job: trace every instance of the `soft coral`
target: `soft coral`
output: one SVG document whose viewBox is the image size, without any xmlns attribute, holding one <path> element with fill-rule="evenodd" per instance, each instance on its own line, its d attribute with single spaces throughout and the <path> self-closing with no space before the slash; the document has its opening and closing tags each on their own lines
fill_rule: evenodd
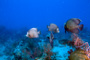
<svg viewBox="0 0 90 60">
<path fill-rule="evenodd" d="M 78 50 L 79 47 L 79 49 L 83 47 L 85 45 L 84 41 L 79 38 L 76 34 L 73 34 L 72 37 L 72 42 L 74 42 L 73 46 L 74 45 Z"/>
<path fill-rule="evenodd" d="M 52 46 L 50 44 L 46 44 L 46 46 L 44 46 L 44 52 L 46 55 L 44 59 L 47 60 L 52 60 L 51 56 L 53 56 L 53 54 L 56 54 L 51 51 L 52 50 Z"/>
<path fill-rule="evenodd" d="M 74 42 L 74 46 L 77 48 L 82 48 L 83 45 L 84 47 L 84 43 L 78 36 L 77 38 Z"/>
<path fill-rule="evenodd" d="M 74 37 L 73 36 L 74 45 L 76 48 L 77 49 L 83 49 L 84 50 L 86 55 L 87 55 L 88 58 L 90 58 L 90 47 L 88 43 L 89 42 L 86 42 L 82 40 L 76 35 L 75 34 L 73 35 Z"/>
</svg>

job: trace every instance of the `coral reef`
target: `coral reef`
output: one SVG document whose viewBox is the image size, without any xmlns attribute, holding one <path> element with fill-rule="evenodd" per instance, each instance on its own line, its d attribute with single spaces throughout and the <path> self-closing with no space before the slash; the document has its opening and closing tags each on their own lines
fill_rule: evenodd
<svg viewBox="0 0 90 60">
<path fill-rule="evenodd" d="M 28 40 L 28 39 L 23 41 L 22 40 L 16 48 L 15 47 L 14 54 L 14 58 L 12 59 L 27 59 L 25 60 L 30 59 L 32 60 L 36 58 L 34 57 L 40 57 L 42 54 L 41 50 L 42 51 L 38 46 L 33 44 L 34 42 L 32 40 Z M 29 41 L 27 42 L 26 43 L 27 40 Z M 24 44 L 24 45 L 23 46 L 23 44 Z"/>
<path fill-rule="evenodd" d="M 72 60 L 90 60 L 90 48 L 88 42 L 86 42 L 82 40 L 75 34 L 73 34 L 74 36 L 72 41 L 74 42 L 74 45 L 76 49 L 77 50 L 73 52 L 71 51 L 67 52 L 70 54 L 70 58 L 69 56 L 70 60 L 74 59 Z"/>
<path fill-rule="evenodd" d="M 62 32 L 57 34 L 53 33 L 54 35 L 53 43 L 51 46 L 50 42 L 48 38 L 50 38 L 50 36 L 51 36 L 49 32 L 43 32 L 42 36 L 41 34 L 39 38 L 35 38 L 31 39 L 26 37 L 25 35 L 28 29 L 24 28 L 23 28 L 18 31 L 13 30 L 9 30 L 2 26 L 1 28 L 0 26 L 0 32 L 1 30 L 0 36 L 1 34 L 0 39 L 0 44 L 1 42 L 0 47 L 1 51 L 0 52 L 0 60 L 70 60 L 68 59 L 73 60 L 90 60 L 90 49 L 89 42 L 85 42 L 87 41 L 82 38 L 86 32 L 83 31 L 82 33 L 77 35 L 75 34 L 74 33 L 71 37 L 71 33 L 65 34 L 64 34 L 63 30 Z M 87 34 L 89 35 L 88 32 Z M 69 55 L 69 59 L 68 57 Z M 53 45 L 53 48 L 52 46 Z"/>
<path fill-rule="evenodd" d="M 44 46 L 44 53 L 47 55 L 43 58 L 46 60 L 52 60 L 52 59 L 51 55 L 52 57 L 54 53 L 50 50 L 53 48 L 49 45 L 51 44 L 46 44 L 48 45 Z"/>
<path fill-rule="evenodd" d="M 85 51 L 81 49 L 79 49 L 75 50 L 75 51 L 71 53 L 69 58 L 71 59 L 69 60 L 90 60 L 90 57 L 89 59 L 85 53 Z"/>
</svg>

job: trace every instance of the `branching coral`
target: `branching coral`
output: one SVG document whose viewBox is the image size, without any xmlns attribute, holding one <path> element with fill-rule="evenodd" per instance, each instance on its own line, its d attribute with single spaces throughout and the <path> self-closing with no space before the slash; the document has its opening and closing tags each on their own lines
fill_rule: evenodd
<svg viewBox="0 0 90 60">
<path fill-rule="evenodd" d="M 51 48 L 52 49 L 50 44 L 46 44 L 48 45 L 44 46 L 44 51 L 46 54 L 45 60 L 51 60 L 51 57 L 53 53 L 51 52 Z"/>
<path fill-rule="evenodd" d="M 44 46 L 44 52 L 46 55 L 44 59 L 47 60 L 52 60 L 52 56 L 56 53 L 53 53 L 51 50 L 52 48 L 50 44 L 48 44 Z"/>
</svg>

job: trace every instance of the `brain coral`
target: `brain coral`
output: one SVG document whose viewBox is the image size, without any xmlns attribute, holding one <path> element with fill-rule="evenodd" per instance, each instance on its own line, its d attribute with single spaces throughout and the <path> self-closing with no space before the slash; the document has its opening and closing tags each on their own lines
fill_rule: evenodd
<svg viewBox="0 0 90 60">
<path fill-rule="evenodd" d="M 84 50 L 80 49 L 77 49 L 77 50 L 71 53 L 69 58 L 71 59 L 69 60 L 90 60 L 90 58 L 87 57 Z"/>
</svg>

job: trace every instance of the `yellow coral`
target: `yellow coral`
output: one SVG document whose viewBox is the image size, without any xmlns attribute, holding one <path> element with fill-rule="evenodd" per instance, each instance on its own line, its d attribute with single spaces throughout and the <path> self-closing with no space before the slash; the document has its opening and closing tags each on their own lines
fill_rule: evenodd
<svg viewBox="0 0 90 60">
<path fill-rule="evenodd" d="M 87 57 L 84 50 L 80 49 L 75 50 L 77 51 L 72 52 L 70 56 L 70 60 L 90 60 L 90 58 Z"/>
</svg>

